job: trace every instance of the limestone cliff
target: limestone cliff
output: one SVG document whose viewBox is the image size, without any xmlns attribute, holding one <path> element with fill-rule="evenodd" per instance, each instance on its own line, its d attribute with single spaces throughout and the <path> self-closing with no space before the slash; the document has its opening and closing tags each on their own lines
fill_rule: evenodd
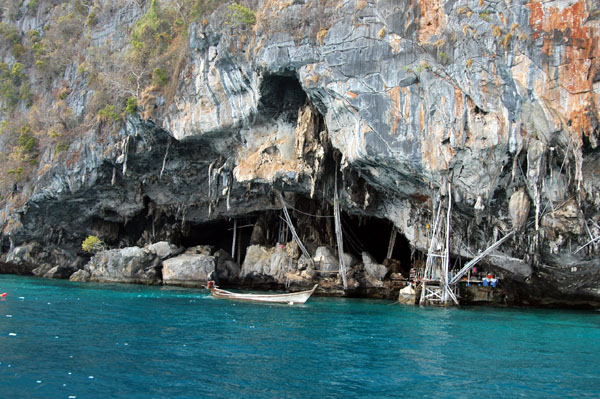
<svg viewBox="0 0 600 399">
<path fill-rule="evenodd" d="M 235 218 L 254 224 L 254 234 L 246 240 L 271 241 L 279 221 L 277 191 L 286 192 L 286 200 L 303 212 L 293 213 L 300 233 L 312 252 L 319 245 L 333 244 L 331 223 L 305 214 L 325 216 L 330 210 L 337 178 L 344 214 L 390 220 L 418 254 L 427 251 L 436 205 L 446 200 L 451 183 L 453 203 L 451 253 L 454 258 L 469 259 L 515 227 L 517 234 L 486 259 L 490 267 L 503 272 L 516 303 L 597 305 L 600 301 L 600 181 L 598 169 L 600 124 L 600 6 L 593 0 L 478 0 L 284 1 L 262 0 L 251 4 L 257 20 L 249 27 L 225 25 L 220 8 L 189 28 L 187 51 L 170 101 L 156 100 L 128 118 L 118 133 L 102 134 L 102 127 L 89 130 L 71 143 L 66 160 L 53 160 L 53 153 L 47 151 L 28 190 L 5 200 L 2 215 L 2 251 L 10 257 L 17 247 L 34 242 L 75 254 L 83 238 L 94 232 L 112 246 L 141 245 L 163 239 L 195 246 L 213 230 L 212 244 L 229 250 L 231 232 L 217 222 Z M 68 94 L 69 106 L 86 101 L 86 96 Z M 63 76 L 75 84 L 75 74 Z"/>
</svg>

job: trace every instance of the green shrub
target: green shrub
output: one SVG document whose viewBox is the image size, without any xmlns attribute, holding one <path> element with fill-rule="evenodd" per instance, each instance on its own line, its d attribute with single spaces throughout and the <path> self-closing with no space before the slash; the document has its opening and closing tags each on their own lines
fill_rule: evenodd
<svg viewBox="0 0 600 399">
<path fill-rule="evenodd" d="M 0 21 L 0 38 L 8 44 L 13 45 L 20 42 L 20 36 L 18 32 L 15 28 L 8 24 Z"/>
<path fill-rule="evenodd" d="M 81 246 L 83 251 L 91 253 L 95 253 L 99 251 L 104 249 L 104 245 L 100 239 L 96 236 L 94 235 L 90 235 L 83 241 Z"/>
<path fill-rule="evenodd" d="M 15 169 L 11 169 L 6 172 L 9 177 L 11 177 L 17 182 L 21 181 L 23 177 L 23 173 L 24 171 L 22 167 L 19 167 Z"/>
<path fill-rule="evenodd" d="M 96 25 L 98 23 L 98 19 L 96 14 L 93 12 L 92 12 L 88 15 L 87 24 L 87 25 L 92 27 Z"/>
<path fill-rule="evenodd" d="M 26 50 L 21 41 L 21 37 L 18 31 L 13 27 L 5 23 L 0 23 L 0 45 L 3 41 L 9 48 L 10 52 L 14 58 L 21 61 Z"/>
<path fill-rule="evenodd" d="M 137 106 L 138 106 L 137 102 L 137 98 L 133 97 L 129 97 L 126 102 L 126 106 L 125 111 L 130 114 L 136 114 L 137 110 Z"/>
<path fill-rule="evenodd" d="M 22 156 L 22 160 L 28 162 L 33 165 L 37 164 L 38 149 L 37 148 L 37 140 L 34 135 L 29 125 L 23 124 L 20 128 L 19 132 L 20 134 L 17 140 L 17 147 L 21 150 Z"/>
<path fill-rule="evenodd" d="M 37 8 L 39 4 L 39 0 L 32 0 L 27 4 L 27 8 L 31 11 L 33 11 L 37 10 Z"/>
<path fill-rule="evenodd" d="M 480 19 L 484 20 L 485 21 L 490 22 L 490 15 L 491 15 L 489 11 L 484 11 L 479 14 Z"/>
<path fill-rule="evenodd" d="M 242 25 L 246 25 L 250 26 L 255 24 L 256 20 L 254 11 L 248 8 L 237 3 L 233 3 L 227 7 L 230 12 L 228 16 L 228 21 L 232 26 L 236 27 Z"/>
<path fill-rule="evenodd" d="M 11 109 L 19 103 L 19 101 L 24 100 L 29 101 L 31 96 L 29 85 L 25 73 L 23 72 L 24 66 L 17 62 L 11 68 L 5 63 L 0 63 L 0 97 L 6 101 L 7 108 Z"/>
<path fill-rule="evenodd" d="M 157 67 L 153 71 L 152 76 L 152 80 L 155 85 L 160 86 L 164 86 L 168 83 L 169 79 L 167 71 L 165 69 Z"/>
<path fill-rule="evenodd" d="M 442 64 L 446 64 L 447 63 L 449 59 L 449 55 L 445 52 L 439 52 L 438 57 L 439 55 L 439 59 Z"/>
<path fill-rule="evenodd" d="M 218 0 L 188 0 L 188 14 L 191 21 L 199 21 L 204 18 L 207 14 L 215 9 L 219 5 L 220 1 Z"/>
<path fill-rule="evenodd" d="M 154 58 L 153 55 L 161 54 L 164 49 L 169 45 L 172 39 L 170 32 L 171 23 L 164 17 L 163 17 L 157 0 L 152 0 L 151 4 L 147 12 L 136 23 L 131 35 L 131 42 L 133 50 L 133 55 L 140 62 L 147 63 L 148 59 Z"/>
<path fill-rule="evenodd" d="M 56 144 L 54 152 L 56 154 L 58 154 L 64 151 L 68 150 L 69 146 L 70 148 L 70 143 L 66 142 L 64 142 Z"/>
<path fill-rule="evenodd" d="M 87 73 L 87 66 L 85 62 L 80 64 L 79 64 L 77 68 L 76 72 L 78 76 L 82 76 L 86 71 Z"/>
<path fill-rule="evenodd" d="M 32 43 L 36 43 L 40 41 L 41 40 L 41 36 L 39 32 L 36 30 L 29 30 L 27 33 L 27 35 L 29 39 Z"/>
<path fill-rule="evenodd" d="M 104 122 L 113 121 L 117 122 L 116 121 L 120 120 L 120 116 L 119 115 L 116 111 L 114 105 L 107 105 L 102 109 L 100 109 L 97 113 L 97 117 L 99 121 Z"/>
</svg>

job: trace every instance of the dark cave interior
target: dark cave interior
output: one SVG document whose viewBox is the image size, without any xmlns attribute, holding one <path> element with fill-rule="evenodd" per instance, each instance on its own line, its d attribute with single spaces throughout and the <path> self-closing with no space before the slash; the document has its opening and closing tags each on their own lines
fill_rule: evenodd
<svg viewBox="0 0 600 399">
<path fill-rule="evenodd" d="M 189 224 L 182 230 L 180 240 L 178 244 L 184 247 L 192 247 L 198 245 L 208 245 L 214 247 L 214 250 L 222 249 L 231 254 L 233 241 L 234 219 L 221 219 L 201 224 Z M 236 245 L 234 259 L 239 259 L 239 263 L 243 262 L 246 253 L 246 249 L 250 244 L 250 240 L 252 232 L 252 227 L 256 219 L 255 217 L 250 216 L 237 219 Z"/>
<path fill-rule="evenodd" d="M 382 263 L 386 257 L 391 233 L 393 226 L 388 220 L 373 217 L 355 216 L 342 212 L 341 218 L 344 237 L 344 249 L 361 259 L 361 254 L 364 250 L 371 255 L 378 263 Z M 408 271 L 412 264 L 410 243 L 402 233 L 398 232 L 392 253 L 392 259 L 400 260 L 402 271 Z"/>
<path fill-rule="evenodd" d="M 282 118 L 284 122 L 292 123 L 296 123 L 299 108 L 307 102 L 307 97 L 298 80 L 294 75 L 289 76 L 285 75 L 268 75 L 264 77 L 260 87 L 260 99 L 258 109 L 258 114 L 267 119 L 275 119 Z"/>
<path fill-rule="evenodd" d="M 378 263 L 382 263 L 386 257 L 391 233 L 393 225 L 387 220 L 373 217 L 356 216 L 343 212 L 341 217 L 344 241 L 344 249 L 362 261 L 361 253 L 366 250 Z M 235 258 L 243 262 L 248 245 L 259 244 L 271 246 L 281 241 L 292 241 L 292 235 L 280 218 L 280 211 L 270 211 L 255 215 L 248 215 L 237 219 L 237 226 L 236 253 Z M 200 224 L 188 224 L 181 232 L 178 244 L 188 248 L 197 245 L 210 245 L 216 249 L 222 249 L 230 253 L 232 248 L 234 219 L 222 219 Z M 332 228 L 318 234 L 308 230 L 317 228 L 321 229 L 323 225 L 311 225 L 300 223 L 292 211 L 292 221 L 296 228 L 300 237 L 324 237 L 329 242 L 311 243 L 305 243 L 311 253 L 315 251 L 317 245 L 335 244 L 335 237 L 329 237 L 327 232 L 334 232 Z M 410 269 L 412 262 L 410 244 L 403 234 L 398 232 L 392 254 L 392 258 L 400 261 L 402 271 L 406 272 Z M 260 224 L 260 238 L 256 233 L 254 224 Z M 333 219 L 329 218 L 327 222 L 333 224 Z"/>
</svg>

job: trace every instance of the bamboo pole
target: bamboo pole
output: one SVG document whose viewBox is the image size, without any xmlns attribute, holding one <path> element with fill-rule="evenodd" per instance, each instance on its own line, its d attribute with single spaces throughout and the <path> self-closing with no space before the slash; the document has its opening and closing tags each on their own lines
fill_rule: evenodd
<svg viewBox="0 0 600 399">
<path fill-rule="evenodd" d="M 441 202 L 438 206 L 438 211 L 434 221 L 432 236 L 430 243 L 430 245 L 427 256 L 426 265 L 423 275 L 423 278 L 427 278 L 429 273 L 431 272 L 432 262 L 433 264 L 433 258 L 437 255 L 433 253 L 433 249 L 435 245 L 437 237 L 437 230 L 439 226 L 439 222 L 441 210 Z"/>
<path fill-rule="evenodd" d="M 600 238 L 600 236 L 598 236 L 589 241 L 584 245 L 580 247 L 575 251 L 574 250 L 573 254 L 579 253 L 578 252 L 586 247 L 591 244 L 599 240 Z"/>
<path fill-rule="evenodd" d="M 242 233 L 240 230 L 240 236 L 237 240 L 237 264 L 240 265 L 241 265 L 242 258 L 241 260 L 242 247 L 242 240 L 241 233 Z"/>
<path fill-rule="evenodd" d="M 437 240 L 437 234 L 441 212 L 441 202 L 438 205 L 438 210 L 434 220 L 433 221 L 433 228 L 432 235 L 426 261 L 425 270 L 423 271 L 423 275 L 421 285 L 421 295 L 419 305 L 425 305 L 426 299 L 426 294 L 427 286 L 424 280 L 430 277 L 432 265 L 435 257 L 440 255 L 432 253 Z M 435 212 L 435 207 L 433 211 Z"/>
<path fill-rule="evenodd" d="M 335 183 L 334 200 L 334 214 L 335 228 L 338 251 L 339 270 L 342 278 L 344 289 L 347 289 L 347 281 L 345 260 L 343 246 L 343 238 L 342 233 L 340 213 L 339 206 L 339 201 L 337 183 L 337 169 L 336 171 Z"/>
<path fill-rule="evenodd" d="M 279 198 L 282 205 L 282 209 L 284 213 L 286 223 L 289 229 L 292 234 L 293 238 L 296 242 L 304 255 L 310 262 L 314 268 L 314 262 L 312 258 L 301 241 L 297 234 L 290 217 L 287 208 L 286 204 L 284 200 L 281 192 L 279 192 Z"/>
<path fill-rule="evenodd" d="M 386 259 L 391 259 L 395 244 L 397 235 L 397 230 L 395 226 L 393 226 L 390 234 L 390 238 L 388 246 L 387 254 Z"/>
<path fill-rule="evenodd" d="M 446 233 L 445 252 L 445 256 L 443 262 L 443 272 L 441 280 L 442 296 L 442 302 L 446 303 L 448 299 L 448 296 L 453 296 L 448 292 L 450 291 L 448 283 L 450 256 L 450 224 L 451 220 L 452 200 L 452 187 L 451 183 L 448 183 L 448 205 L 446 223 Z M 457 300 L 453 298 L 455 301 Z"/>
<path fill-rule="evenodd" d="M 234 219 L 233 236 L 231 254 L 231 256 L 234 260 L 235 258 L 236 245 L 237 227 L 237 219 Z"/>
<path fill-rule="evenodd" d="M 457 284 L 461 277 L 486 256 L 492 251 L 502 244 L 505 241 L 516 232 L 513 230 L 497 241 L 476 257 L 467 263 L 453 278 L 449 283 L 451 285 Z"/>
</svg>

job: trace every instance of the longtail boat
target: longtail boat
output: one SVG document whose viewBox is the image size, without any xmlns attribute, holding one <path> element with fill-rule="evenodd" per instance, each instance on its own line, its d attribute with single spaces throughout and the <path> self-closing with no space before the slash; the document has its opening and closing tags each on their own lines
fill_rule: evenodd
<svg viewBox="0 0 600 399">
<path fill-rule="evenodd" d="M 298 304 L 304 304 L 312 295 L 318 286 L 316 283 L 311 290 L 291 293 L 277 294 L 261 294 L 239 293 L 235 293 L 217 288 L 213 281 L 209 281 L 207 287 L 211 292 L 212 296 L 216 298 L 260 302 L 275 303 Z"/>
</svg>

